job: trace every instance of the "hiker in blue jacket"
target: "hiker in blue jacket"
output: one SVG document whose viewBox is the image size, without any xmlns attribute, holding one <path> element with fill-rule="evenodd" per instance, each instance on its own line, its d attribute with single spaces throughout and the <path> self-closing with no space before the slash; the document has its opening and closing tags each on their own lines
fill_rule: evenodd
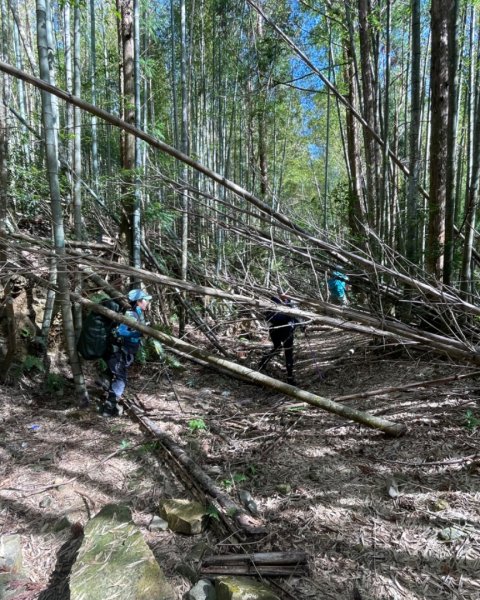
<svg viewBox="0 0 480 600">
<path fill-rule="evenodd" d="M 291 385 L 296 385 L 293 373 L 294 360 L 293 356 L 294 338 L 295 327 L 298 323 L 297 319 L 291 315 L 279 311 L 268 311 L 265 315 L 266 320 L 269 325 L 269 335 L 274 347 L 262 357 L 258 370 L 262 371 L 270 360 L 283 346 L 287 373 L 287 382 Z M 283 290 L 279 289 L 277 297 L 271 297 L 272 301 L 279 305 L 293 308 L 294 306 L 291 300 Z"/>
<path fill-rule="evenodd" d="M 343 271 L 342 266 L 336 266 L 327 281 L 330 302 L 342 306 L 346 306 L 348 302 L 347 292 L 349 291 L 349 287 L 348 283 L 349 279 L 347 275 Z"/>
<path fill-rule="evenodd" d="M 102 416 L 109 417 L 120 416 L 121 412 L 118 403 L 126 387 L 128 370 L 134 360 L 135 355 L 141 346 L 142 333 L 130 327 L 123 322 L 114 330 L 112 342 L 106 361 L 110 374 L 110 382 L 107 399 L 101 409 Z M 145 312 L 152 297 L 140 289 L 133 289 L 127 295 L 131 307 L 124 315 L 141 324 L 146 325 Z"/>
</svg>

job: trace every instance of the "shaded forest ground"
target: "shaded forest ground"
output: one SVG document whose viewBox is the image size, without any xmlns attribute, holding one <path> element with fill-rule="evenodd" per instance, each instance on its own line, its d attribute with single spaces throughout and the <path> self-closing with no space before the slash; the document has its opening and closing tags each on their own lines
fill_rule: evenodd
<svg viewBox="0 0 480 600">
<path fill-rule="evenodd" d="M 250 491 L 267 526 L 267 535 L 245 550 L 249 552 L 304 550 L 309 554 L 310 575 L 279 582 L 290 594 L 281 597 L 380 600 L 434 598 L 479 599 L 480 593 L 480 456 L 478 451 L 480 408 L 480 381 L 475 378 L 351 400 L 347 404 L 408 425 L 408 433 L 400 439 L 392 439 L 276 393 L 223 376 L 210 369 L 184 362 L 185 370 L 166 369 L 161 363 L 134 367 L 129 388 L 150 410 L 148 416 L 180 443 L 205 471 L 236 498 L 236 487 Z M 62 529 L 62 516 L 80 524 L 110 501 L 130 504 L 135 520 L 181 597 L 202 553 L 227 553 L 232 550 L 228 539 L 220 539 L 210 527 L 200 536 L 186 537 L 167 531 L 149 531 L 149 524 L 162 498 L 189 495 L 154 451 L 148 438 L 130 418 L 104 420 L 93 410 L 72 410 L 70 393 L 39 395 L 28 379 L 23 378 L 14 386 L 0 388 L 0 532 L 21 534 L 26 569 L 31 580 L 29 598 L 36 598 L 45 589 L 56 562 L 58 549 L 72 536 L 69 528 Z M 327 327 L 296 336 L 297 380 L 302 388 L 330 397 L 407 384 L 467 372 L 461 368 L 427 352 L 372 345 L 369 339 Z M 266 337 L 252 341 L 221 340 L 247 365 L 254 367 L 268 343 Z M 272 361 L 267 373 L 284 379 L 282 358 Z M 208 429 L 192 431 L 191 420 L 203 419 Z"/>
</svg>

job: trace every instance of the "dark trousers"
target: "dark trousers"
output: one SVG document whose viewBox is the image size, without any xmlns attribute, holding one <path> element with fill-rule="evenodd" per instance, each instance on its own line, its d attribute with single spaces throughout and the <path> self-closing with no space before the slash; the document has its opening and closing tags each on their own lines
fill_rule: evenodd
<svg viewBox="0 0 480 600">
<path fill-rule="evenodd" d="M 285 358 L 285 362 L 287 371 L 287 380 L 293 380 L 293 355 L 294 333 L 294 328 L 290 325 L 283 325 L 285 326 L 274 327 L 270 327 L 269 334 L 271 340 L 273 344 L 273 348 L 267 353 L 263 357 L 259 366 L 259 370 L 262 370 L 270 360 L 281 348 L 283 346 Z"/>
<path fill-rule="evenodd" d="M 119 350 L 114 351 L 105 359 L 110 373 L 110 383 L 108 395 L 108 400 L 114 404 L 119 400 L 123 393 L 127 383 L 128 369 L 134 361 L 134 355 L 122 348 L 117 349 Z"/>
</svg>

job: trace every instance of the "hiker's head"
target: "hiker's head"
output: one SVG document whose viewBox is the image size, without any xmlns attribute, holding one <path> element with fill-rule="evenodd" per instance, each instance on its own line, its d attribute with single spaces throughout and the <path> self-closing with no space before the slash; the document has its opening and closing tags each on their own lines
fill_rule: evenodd
<svg viewBox="0 0 480 600">
<path fill-rule="evenodd" d="M 338 276 L 343 277 L 345 274 L 343 265 L 338 264 L 336 265 L 335 265 L 331 271 L 331 274 L 334 276 Z"/>
<path fill-rule="evenodd" d="M 128 294 L 128 300 L 132 306 L 139 306 L 145 308 L 148 303 L 153 297 L 140 289 L 132 289 Z"/>
</svg>

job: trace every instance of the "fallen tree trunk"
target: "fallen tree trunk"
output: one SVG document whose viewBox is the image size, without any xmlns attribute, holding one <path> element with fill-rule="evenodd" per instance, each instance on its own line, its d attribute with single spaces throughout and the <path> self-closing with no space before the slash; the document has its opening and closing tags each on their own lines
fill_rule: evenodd
<svg viewBox="0 0 480 600">
<path fill-rule="evenodd" d="M 306 569 L 306 565 L 275 565 L 237 564 L 235 565 L 224 565 L 200 566 L 200 573 L 203 575 L 254 575 L 274 577 L 289 577 L 295 575 L 305 574 Z"/>
<path fill-rule="evenodd" d="M 221 555 L 205 557 L 202 561 L 200 568 L 200 572 L 206 575 L 210 574 L 247 575 L 277 576 L 286 577 L 303 574 L 307 571 L 307 553 L 298 551 L 290 552 L 274 552 L 262 553 Z"/>
<path fill-rule="evenodd" d="M 180 446 L 174 442 L 168 434 L 161 430 L 159 426 L 146 416 L 132 403 L 127 400 L 122 401 L 131 414 L 141 423 L 143 427 L 149 431 L 186 471 L 200 489 L 218 502 L 222 509 L 224 520 L 228 517 L 234 520 L 236 525 L 242 532 L 251 536 L 255 536 L 266 533 L 266 529 L 264 523 L 259 519 L 251 516 L 241 507 L 233 501 L 231 497 L 217 486 L 214 482 L 188 455 Z"/>
<path fill-rule="evenodd" d="M 190 356 L 201 359 L 212 366 L 221 368 L 234 375 L 277 391 L 322 409 L 366 426 L 380 430 L 389 435 L 396 437 L 403 435 L 406 431 L 406 426 L 377 417 L 366 412 L 360 411 L 344 406 L 333 401 L 282 382 L 249 368 L 237 364 L 222 358 L 207 353 L 184 341 L 139 323 L 134 323 L 128 318 L 80 296 L 72 293 L 71 296 L 82 305 L 94 311 L 104 315 L 117 322 L 126 324 L 159 341 L 165 345 L 176 349 Z"/>
<path fill-rule="evenodd" d="M 307 560 L 307 553 L 299 551 L 294 551 L 290 552 L 270 552 L 246 554 L 236 554 L 218 555 L 205 557 L 202 561 L 202 567 L 218 565 L 248 564 L 263 565 L 291 565 L 306 564 Z"/>
</svg>

